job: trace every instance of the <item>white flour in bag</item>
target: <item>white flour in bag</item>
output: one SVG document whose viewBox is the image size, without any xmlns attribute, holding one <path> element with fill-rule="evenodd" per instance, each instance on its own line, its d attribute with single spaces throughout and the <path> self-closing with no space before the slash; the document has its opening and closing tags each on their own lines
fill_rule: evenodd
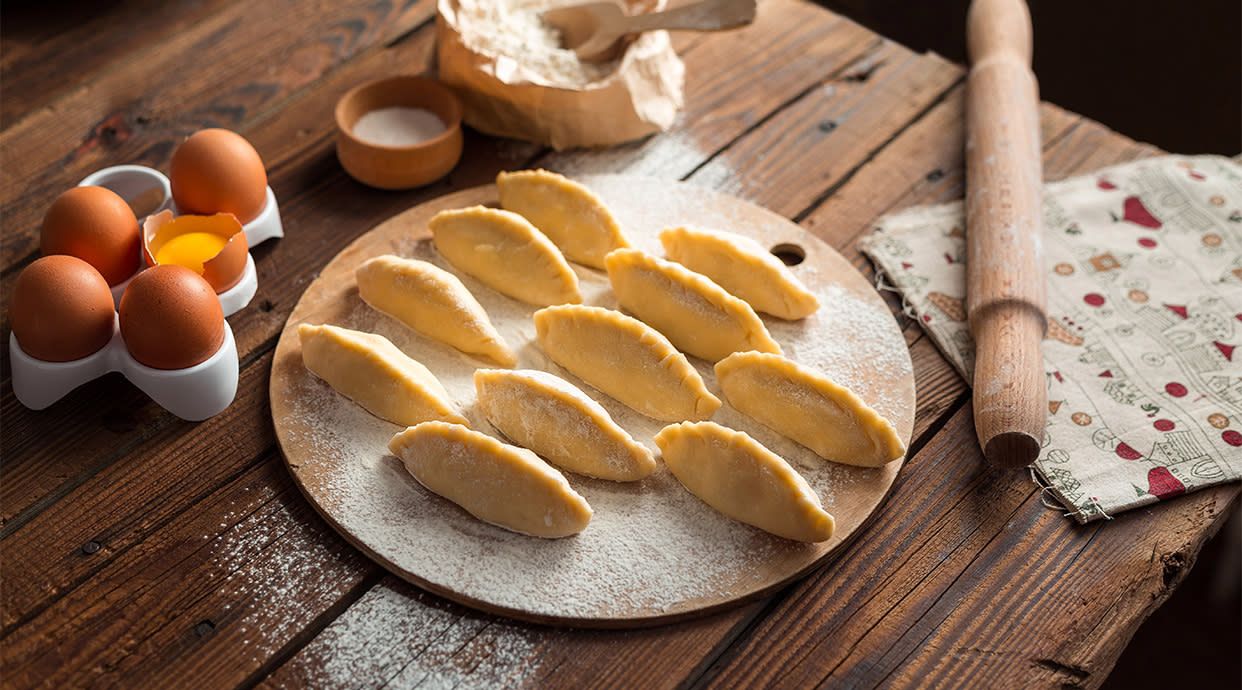
<svg viewBox="0 0 1242 690">
<path fill-rule="evenodd" d="M 618 61 L 594 64 L 581 62 L 572 51 L 560 48 L 560 33 L 542 21 L 539 14 L 550 7 L 572 3 L 537 0 L 461 0 L 457 16 L 462 39 L 473 51 L 495 58 L 497 77 L 506 82 L 520 68 L 526 72 L 535 74 L 548 84 L 570 87 L 578 87 L 600 80 L 616 70 Z"/>
</svg>

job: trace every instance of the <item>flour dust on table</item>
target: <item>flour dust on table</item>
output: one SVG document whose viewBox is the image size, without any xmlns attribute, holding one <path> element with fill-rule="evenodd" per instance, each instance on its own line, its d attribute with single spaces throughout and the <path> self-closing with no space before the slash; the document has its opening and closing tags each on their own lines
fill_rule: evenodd
<svg viewBox="0 0 1242 690">
<path fill-rule="evenodd" d="M 791 464 L 837 522 L 832 539 L 814 545 L 790 542 L 724 516 L 688 492 L 664 466 L 639 481 L 621 483 L 566 473 L 566 479 L 594 510 L 590 524 L 579 535 L 555 540 L 534 539 L 486 524 L 420 486 L 385 448 L 400 427 L 374 417 L 306 372 L 291 331 L 299 322 L 328 323 L 381 335 L 433 371 L 472 428 L 500 438 L 477 403 L 474 372 L 492 365 L 418 333 L 362 302 L 352 282 L 354 268 L 374 255 L 391 254 L 426 261 L 457 275 L 486 311 L 498 333 L 517 354 L 517 368 L 551 372 L 587 393 L 638 443 L 658 455 L 653 438 L 666 425 L 601 394 L 553 362 L 535 342 L 534 306 L 499 294 L 451 266 L 432 246 L 425 223 L 440 210 L 496 202 L 496 188 L 489 186 L 452 195 L 409 210 L 364 235 L 329 264 L 301 298 L 278 345 L 272 376 L 273 416 L 283 451 L 301 489 L 336 529 L 394 573 L 459 602 L 528 619 L 594 626 L 642 625 L 728 605 L 769 590 L 807 571 L 856 532 L 891 487 L 901 460 L 876 469 L 832 464 L 725 404 L 712 421 L 747 434 Z M 805 247 L 807 259 L 792 270 L 817 296 L 823 308 L 800 322 L 764 317 L 764 324 L 792 359 L 849 387 L 894 425 L 903 442 L 910 438 L 914 408 L 912 367 L 903 336 L 884 302 L 846 260 L 787 220 L 739 200 L 690 185 L 645 178 L 602 176 L 584 180 L 610 207 L 637 249 L 660 253 L 659 230 L 689 222 L 746 234 L 769 246 L 792 243 Z M 614 309 L 618 307 L 603 272 L 575 265 L 584 304 Z M 711 362 L 688 360 L 710 390 L 718 390 Z"/>
</svg>

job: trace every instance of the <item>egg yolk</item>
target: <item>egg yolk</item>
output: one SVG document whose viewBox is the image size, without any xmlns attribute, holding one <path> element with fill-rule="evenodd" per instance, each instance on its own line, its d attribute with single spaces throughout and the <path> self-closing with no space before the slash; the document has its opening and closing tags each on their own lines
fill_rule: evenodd
<svg viewBox="0 0 1242 690">
<path fill-rule="evenodd" d="M 203 264 L 218 255 L 230 239 L 211 232 L 190 232 L 172 237 L 159 248 L 155 255 L 156 264 L 172 264 L 182 266 L 203 274 Z"/>
</svg>

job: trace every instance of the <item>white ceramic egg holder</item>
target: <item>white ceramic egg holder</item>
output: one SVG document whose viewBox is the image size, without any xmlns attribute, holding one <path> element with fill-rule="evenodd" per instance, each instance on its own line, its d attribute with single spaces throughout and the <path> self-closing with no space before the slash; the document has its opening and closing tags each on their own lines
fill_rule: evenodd
<svg viewBox="0 0 1242 690">
<path fill-rule="evenodd" d="M 119 372 L 157 403 L 178 417 L 190 421 L 201 421 L 222 412 L 234 399 L 238 385 L 239 365 L 235 340 L 228 322 L 224 322 L 224 340 L 217 352 L 201 363 L 180 370 L 162 370 L 143 365 L 131 356 L 121 336 L 118 317 L 114 315 L 112 339 L 102 349 L 86 357 L 68 362 L 49 362 L 37 359 L 24 352 L 14 335 L 10 332 L 10 358 L 13 391 L 18 401 L 29 409 L 38 410 L 48 407 L 79 386 L 110 372 Z M 144 166 L 122 165 L 97 171 L 81 181 L 78 186 L 100 186 L 112 190 L 128 202 L 153 189 L 162 189 L 164 199 L 150 214 L 168 209 L 176 213 L 169 179 L 158 171 Z M 276 196 L 268 186 L 265 206 L 259 216 L 243 226 L 249 248 L 269 239 L 284 237 Z M 253 258 L 248 254 L 242 278 L 235 286 L 218 295 L 225 317 L 247 306 L 257 291 L 257 274 Z M 118 310 L 122 294 L 132 280 L 132 276 L 111 289 L 115 306 Z M 144 261 L 135 275 L 145 267 Z"/>
<path fill-rule="evenodd" d="M 101 186 L 115 192 L 128 202 L 152 189 L 160 189 L 163 193 L 162 202 L 149 213 L 151 214 L 170 209 L 176 216 L 177 209 L 171 193 L 171 183 L 164 174 L 152 168 L 136 165 L 122 165 L 102 169 L 84 178 L 77 186 Z M 269 239 L 283 237 L 283 228 L 275 195 L 269 185 L 266 189 L 266 203 L 259 215 L 242 227 L 250 248 Z M 217 295 L 226 317 L 247 306 L 257 292 L 257 273 L 252 257 L 248 255 L 241 279 L 235 286 Z M 120 298 L 133 276 L 111 288 L 115 306 L 119 308 Z M 146 267 L 144 261 L 135 275 Z"/>
<path fill-rule="evenodd" d="M 142 364 L 133 358 L 121 337 L 118 319 L 114 317 L 113 334 L 107 345 L 89 356 L 69 362 L 47 362 L 33 358 L 23 351 L 14 335 L 10 333 L 10 358 L 14 395 L 23 405 L 34 410 L 41 410 L 53 404 L 78 386 L 111 372 L 119 372 L 157 403 L 178 417 L 190 421 L 200 421 L 213 416 L 227 408 L 234 399 L 238 385 L 239 363 L 234 337 L 228 322 L 224 322 L 224 340 L 218 351 L 208 359 L 194 366 L 177 370 L 155 369 Z"/>
</svg>

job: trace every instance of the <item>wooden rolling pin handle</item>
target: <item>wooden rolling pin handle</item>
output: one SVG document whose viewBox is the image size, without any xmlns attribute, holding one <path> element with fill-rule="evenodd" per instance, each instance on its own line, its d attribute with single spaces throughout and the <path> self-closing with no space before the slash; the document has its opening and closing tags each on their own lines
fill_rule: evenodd
<svg viewBox="0 0 1242 690">
<path fill-rule="evenodd" d="M 995 465 L 1005 467 L 1023 467 L 1037 459 L 1043 441 L 1047 403 L 1046 384 L 1040 346 L 1044 324 L 1043 314 L 1026 303 L 994 304 L 986 317 L 972 320 L 972 330 L 977 352 L 973 389 L 973 400 L 976 429 L 986 460 Z"/>
<path fill-rule="evenodd" d="M 966 210 L 968 245 L 967 309 L 976 351 L 973 397 L 976 430 L 986 458 L 995 465 L 1024 466 L 1038 458 L 1046 422 L 1047 396 L 1040 345 L 1046 329 L 1045 278 L 1040 242 L 1042 173 L 1039 134 L 1037 81 L 1030 69 L 1031 29 L 1029 14 L 1023 0 L 973 0 L 968 16 L 968 47 L 972 62 L 967 88 L 967 187 Z"/>
</svg>

